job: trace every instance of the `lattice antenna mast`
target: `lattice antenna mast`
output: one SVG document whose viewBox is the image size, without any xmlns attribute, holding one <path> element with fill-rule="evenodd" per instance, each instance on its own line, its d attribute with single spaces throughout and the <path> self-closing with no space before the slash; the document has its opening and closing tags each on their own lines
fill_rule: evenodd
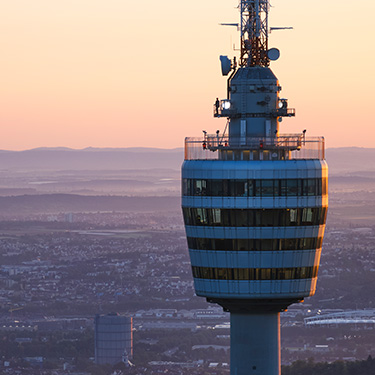
<svg viewBox="0 0 375 375">
<path fill-rule="evenodd" d="M 265 67 L 269 66 L 269 59 L 267 55 L 268 47 L 268 22 L 269 0 L 240 0 L 241 22 L 241 47 L 240 66 L 246 67 L 259 66 Z"/>
</svg>

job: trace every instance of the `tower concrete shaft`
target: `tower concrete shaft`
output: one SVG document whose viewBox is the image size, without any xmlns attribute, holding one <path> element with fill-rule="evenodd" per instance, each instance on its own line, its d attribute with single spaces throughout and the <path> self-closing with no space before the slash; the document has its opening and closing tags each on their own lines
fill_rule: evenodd
<svg viewBox="0 0 375 375">
<path fill-rule="evenodd" d="M 280 313 L 276 312 L 270 312 L 262 313 L 231 313 L 230 318 L 231 354 L 230 365 L 231 375 L 280 375 Z"/>
</svg>

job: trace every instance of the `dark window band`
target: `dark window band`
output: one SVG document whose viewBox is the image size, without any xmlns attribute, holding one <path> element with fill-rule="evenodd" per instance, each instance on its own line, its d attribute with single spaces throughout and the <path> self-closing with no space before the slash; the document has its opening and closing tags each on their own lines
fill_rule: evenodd
<svg viewBox="0 0 375 375">
<path fill-rule="evenodd" d="M 182 179 L 182 196 L 218 196 L 249 197 L 300 196 L 319 196 L 327 194 L 327 178 L 312 178 L 308 179 L 235 179 L 231 180 L 225 179 Z"/>
<path fill-rule="evenodd" d="M 275 251 L 298 250 L 304 250 L 319 249 L 322 245 L 323 237 L 303 238 L 277 239 L 221 239 L 188 237 L 187 240 L 189 249 L 202 250 L 225 251 Z"/>
<path fill-rule="evenodd" d="M 317 277 L 318 271 L 318 266 L 309 267 L 287 268 L 234 268 L 236 269 L 228 268 L 216 268 L 192 266 L 193 278 L 205 279 L 224 280 L 286 280 L 309 279 Z"/>
<path fill-rule="evenodd" d="M 195 208 L 183 207 L 183 213 L 185 225 L 200 226 L 240 227 L 274 227 L 297 226 L 304 226 L 321 225 L 325 224 L 327 209 L 326 207 L 302 208 L 278 209 L 233 209 L 207 208 Z"/>
</svg>

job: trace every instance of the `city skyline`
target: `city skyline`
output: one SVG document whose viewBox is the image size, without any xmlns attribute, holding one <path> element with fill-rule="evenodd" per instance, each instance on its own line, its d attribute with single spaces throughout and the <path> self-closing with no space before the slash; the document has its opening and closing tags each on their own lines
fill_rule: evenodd
<svg viewBox="0 0 375 375">
<path fill-rule="evenodd" d="M 43 0 L 17 0 L 0 3 L 2 59 L 1 86 L 0 90 L 2 134 L 0 149 L 19 150 L 41 147 L 148 147 L 169 148 L 182 147 L 185 133 L 200 137 L 202 129 L 214 134 L 216 129 L 224 130 L 225 120 L 213 120 L 212 109 L 216 96 L 225 97 L 225 77 L 218 78 L 220 70 L 219 55 L 239 55 L 230 47 L 239 45 L 236 28 L 219 26 L 219 22 L 238 22 L 237 0 L 208 1 L 204 2 L 193 1 L 187 6 L 171 1 L 132 3 L 115 0 L 104 2 L 83 0 L 60 3 Z M 369 73 L 375 48 L 370 42 L 371 20 L 375 5 L 368 0 L 361 2 L 363 13 L 355 19 L 351 3 L 334 0 L 327 4 L 321 0 L 307 3 L 294 0 L 274 0 L 269 26 L 292 26 L 295 30 L 273 31 L 270 36 L 270 46 L 281 50 L 281 58 L 270 66 L 278 77 L 282 77 L 283 90 L 280 96 L 289 98 L 289 106 L 296 109 L 296 119 L 286 119 L 281 125 L 281 133 L 294 133 L 307 129 L 308 135 L 325 134 L 327 148 L 352 146 L 373 147 L 372 139 L 375 134 L 371 112 L 371 90 L 375 77 Z M 357 132 L 350 131 L 354 124 Z"/>
</svg>

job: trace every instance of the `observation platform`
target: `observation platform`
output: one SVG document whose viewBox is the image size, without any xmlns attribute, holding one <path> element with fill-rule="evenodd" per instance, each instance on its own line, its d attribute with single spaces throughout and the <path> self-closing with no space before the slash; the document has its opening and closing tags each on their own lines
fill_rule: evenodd
<svg viewBox="0 0 375 375">
<path fill-rule="evenodd" d="M 206 135 L 200 138 L 185 138 L 185 160 L 252 160 L 285 160 L 310 159 L 325 160 L 325 144 L 324 137 L 307 137 L 303 134 L 287 134 L 274 137 L 244 137 L 236 138 L 223 135 L 218 133 L 214 135 Z"/>
<path fill-rule="evenodd" d="M 213 105 L 213 114 L 215 118 L 227 117 L 228 118 L 241 118 L 243 114 L 239 111 L 231 101 L 227 99 L 224 99 L 217 102 Z M 257 118 L 270 117 L 274 118 L 281 117 L 295 117 L 295 108 L 287 108 L 287 102 L 284 98 L 281 102 L 281 107 L 277 109 L 273 110 L 263 111 L 258 112 L 246 113 L 246 118 Z M 267 106 L 268 103 L 265 101 L 261 101 L 256 104 L 263 106 Z"/>
</svg>

